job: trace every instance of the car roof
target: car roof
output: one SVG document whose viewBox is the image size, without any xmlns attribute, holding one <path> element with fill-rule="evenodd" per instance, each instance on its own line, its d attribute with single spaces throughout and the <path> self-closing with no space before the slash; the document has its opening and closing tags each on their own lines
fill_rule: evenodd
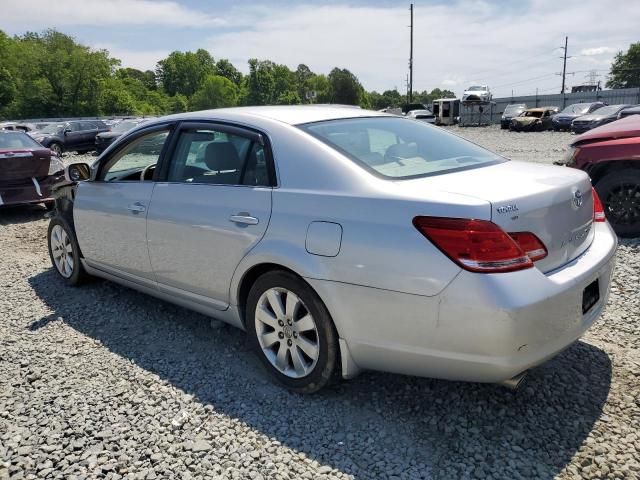
<svg viewBox="0 0 640 480">
<path fill-rule="evenodd" d="M 183 113 L 156 119 L 150 123 L 160 123 L 168 119 L 177 120 L 194 120 L 201 119 L 244 121 L 250 122 L 260 118 L 273 120 L 290 125 L 297 125 L 315 122 L 338 119 L 368 117 L 398 117 L 387 113 L 362 109 L 354 106 L 332 105 L 295 105 L 293 106 L 259 106 L 226 108 Z"/>
</svg>

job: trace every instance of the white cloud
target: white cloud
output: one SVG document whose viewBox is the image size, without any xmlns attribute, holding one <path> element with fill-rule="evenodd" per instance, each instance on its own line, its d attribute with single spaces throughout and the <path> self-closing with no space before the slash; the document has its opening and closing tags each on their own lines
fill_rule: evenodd
<svg viewBox="0 0 640 480">
<path fill-rule="evenodd" d="M 602 47 L 587 48 L 580 50 L 579 55 L 584 56 L 597 56 L 614 52 L 615 50 L 609 47 L 604 46 Z"/>
<path fill-rule="evenodd" d="M 203 14 L 185 7 L 174 1 L 132 0 L 65 0 L 53 2 L 49 0 L 3 0 L 2 11 L 0 18 L 0 28 L 11 30 L 17 25 L 27 25 L 29 30 L 76 25 L 93 25 L 97 26 L 112 25 L 146 25 L 201 26 L 222 25 L 226 22 L 216 16 Z"/>
<path fill-rule="evenodd" d="M 111 56 L 121 60 L 121 67 L 130 67 L 142 70 L 155 70 L 156 63 L 169 55 L 170 51 L 162 50 L 143 50 L 137 51 L 119 47 L 111 44 L 95 44 L 90 47 L 97 49 L 104 49 L 108 50 Z"/>
</svg>

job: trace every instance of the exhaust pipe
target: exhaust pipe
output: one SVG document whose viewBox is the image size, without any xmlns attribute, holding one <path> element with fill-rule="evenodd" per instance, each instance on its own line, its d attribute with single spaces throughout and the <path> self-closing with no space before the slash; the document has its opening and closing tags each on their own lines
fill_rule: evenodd
<svg viewBox="0 0 640 480">
<path fill-rule="evenodd" d="M 503 386 L 511 390 L 517 390 L 524 382 L 528 375 L 528 371 L 525 371 L 517 375 L 500 383 Z"/>
</svg>

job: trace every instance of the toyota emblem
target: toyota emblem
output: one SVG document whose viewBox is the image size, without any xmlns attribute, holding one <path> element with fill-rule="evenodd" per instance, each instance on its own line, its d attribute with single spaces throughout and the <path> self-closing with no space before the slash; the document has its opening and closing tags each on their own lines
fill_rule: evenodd
<svg viewBox="0 0 640 480">
<path fill-rule="evenodd" d="M 581 191 L 578 189 L 573 192 L 573 203 L 576 208 L 580 208 L 582 206 L 583 202 L 583 197 Z"/>
</svg>

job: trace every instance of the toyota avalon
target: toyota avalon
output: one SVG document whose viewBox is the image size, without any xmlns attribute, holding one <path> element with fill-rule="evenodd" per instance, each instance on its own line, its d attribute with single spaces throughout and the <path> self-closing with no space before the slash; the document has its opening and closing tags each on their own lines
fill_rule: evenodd
<svg viewBox="0 0 640 480">
<path fill-rule="evenodd" d="M 429 124 L 379 112 L 332 106 L 237 107 L 181 114 L 148 121 L 118 138 L 92 165 L 78 163 L 66 166 L 67 183 L 56 192 L 56 212 L 47 231 L 50 258 L 61 279 L 74 286 L 90 275 L 102 277 L 217 318 L 245 330 L 262 364 L 277 380 L 296 392 L 314 392 L 336 378 L 349 378 L 366 369 L 458 380 L 516 385 L 529 369 L 547 360 L 577 340 L 598 318 L 607 300 L 617 242 L 586 173 L 576 170 L 509 160 Z"/>
</svg>

